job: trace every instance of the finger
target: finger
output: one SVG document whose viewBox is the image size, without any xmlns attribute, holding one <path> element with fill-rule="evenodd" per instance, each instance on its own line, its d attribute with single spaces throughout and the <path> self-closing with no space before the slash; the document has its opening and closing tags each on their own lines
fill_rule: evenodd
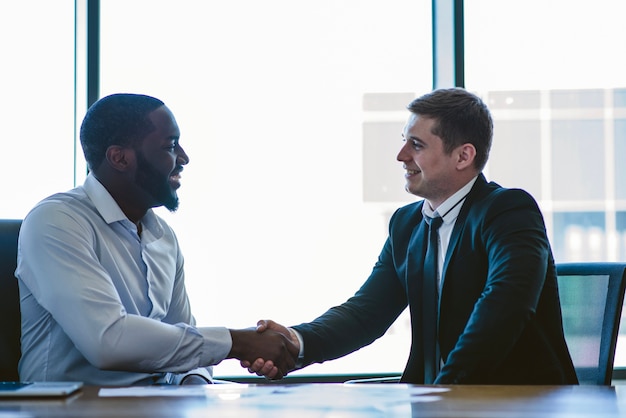
<svg viewBox="0 0 626 418">
<path fill-rule="evenodd" d="M 286 373 L 286 371 L 274 364 L 272 361 L 268 360 L 265 363 L 263 369 L 259 371 L 267 378 L 274 380 L 278 380 L 283 378 Z"/>
<path fill-rule="evenodd" d="M 277 368 L 271 360 L 267 361 L 266 361 L 262 368 L 261 367 L 260 371 L 263 375 L 267 375 L 273 371 L 271 370 L 278 370 Z"/>
<path fill-rule="evenodd" d="M 288 336 L 288 331 L 286 327 L 272 320 L 265 320 L 265 326 L 269 329 L 277 332 L 286 336 Z"/>
<path fill-rule="evenodd" d="M 264 332 L 268 327 L 267 320 L 259 320 L 257 323 L 257 329 L 256 327 L 257 332 Z"/>
<path fill-rule="evenodd" d="M 246 360 L 244 360 L 240 361 L 240 363 L 241 367 L 245 368 L 249 368 L 251 365 L 251 363 L 250 362 Z"/>
<path fill-rule="evenodd" d="M 253 363 L 248 366 L 248 370 L 251 372 L 259 372 L 264 368 L 265 362 L 262 358 L 257 358 Z"/>
<path fill-rule="evenodd" d="M 263 364 L 258 362 L 258 358 L 257 361 L 256 361 L 248 366 L 247 367 L 248 371 L 251 373 L 256 373 L 260 370 L 262 369 Z"/>
<path fill-rule="evenodd" d="M 284 376 L 279 373 L 279 369 L 277 367 L 273 367 L 269 372 L 265 374 L 266 377 L 273 380 L 277 380 L 282 378 Z"/>
</svg>

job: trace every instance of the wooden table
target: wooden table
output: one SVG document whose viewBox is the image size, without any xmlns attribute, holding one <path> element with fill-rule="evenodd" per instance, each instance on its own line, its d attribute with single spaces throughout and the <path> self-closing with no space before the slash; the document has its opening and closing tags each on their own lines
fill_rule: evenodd
<svg viewBox="0 0 626 418">
<path fill-rule="evenodd" d="M 154 396 L 147 391 L 144 396 L 102 397 L 98 387 L 86 387 L 79 393 L 66 399 L 45 400 L 41 399 L 0 399 L 0 418 L 15 417 L 171 417 L 285 417 L 308 418 L 398 417 L 529 418 L 575 418 L 580 417 L 591 418 L 626 417 L 626 387 L 569 386 L 413 386 L 394 384 L 375 385 L 365 384 L 310 384 L 292 385 L 268 384 L 264 385 L 213 385 L 209 387 L 195 387 L 196 393 L 174 393 L 165 388 L 162 396 Z"/>
</svg>

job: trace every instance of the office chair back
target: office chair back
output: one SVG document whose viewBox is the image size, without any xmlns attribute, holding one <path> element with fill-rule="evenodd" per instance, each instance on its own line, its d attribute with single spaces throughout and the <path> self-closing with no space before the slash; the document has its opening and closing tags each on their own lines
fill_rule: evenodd
<svg viewBox="0 0 626 418">
<path fill-rule="evenodd" d="M 556 264 L 565 335 L 580 384 L 611 385 L 613 368 L 626 282 L 626 263 L 588 262 L 586 263 L 564 263 Z"/>
<path fill-rule="evenodd" d="M 14 275 L 17 262 L 17 247 L 18 235 L 22 220 L 0 220 L 0 381 L 15 381 L 19 380 L 17 367 L 21 352 L 20 348 L 21 324 L 19 297 L 17 280 Z"/>
<path fill-rule="evenodd" d="M 557 270 L 559 291 L 563 316 L 563 325 L 566 339 L 580 384 L 603 385 L 611 385 L 615 354 L 626 285 L 626 263 L 596 262 L 585 263 L 561 263 L 556 266 Z M 378 377 L 350 380 L 345 383 L 395 383 L 400 380 L 400 376 L 382 378 Z"/>
</svg>

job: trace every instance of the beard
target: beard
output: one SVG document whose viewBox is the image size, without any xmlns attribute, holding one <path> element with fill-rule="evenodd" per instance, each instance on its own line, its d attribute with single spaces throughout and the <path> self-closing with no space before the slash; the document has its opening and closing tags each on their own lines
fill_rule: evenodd
<svg viewBox="0 0 626 418">
<path fill-rule="evenodd" d="M 179 205 L 179 200 L 175 190 L 173 190 L 169 183 L 169 175 L 162 175 L 150 162 L 146 160 L 142 153 L 138 151 L 137 156 L 137 171 L 136 184 L 145 191 L 161 205 L 165 207 L 171 212 L 175 212 Z"/>
</svg>

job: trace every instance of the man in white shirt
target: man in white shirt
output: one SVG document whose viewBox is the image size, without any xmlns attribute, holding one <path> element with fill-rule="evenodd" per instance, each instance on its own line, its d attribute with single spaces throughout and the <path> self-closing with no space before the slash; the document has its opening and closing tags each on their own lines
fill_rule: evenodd
<svg viewBox="0 0 626 418">
<path fill-rule="evenodd" d="M 22 355 L 19 366 L 20 379 L 29 381 L 74 380 L 96 385 L 123 385 L 165 383 L 206 383 L 211 381 L 212 366 L 228 358 L 250 361 L 258 357 L 273 359 L 277 367 L 274 371 L 281 377 L 294 367 L 297 349 L 287 338 L 276 332 L 259 334 L 252 329 L 232 331 L 224 327 L 196 327 L 185 288 L 183 258 L 174 232 L 151 208 L 163 206 L 172 211 L 177 210 L 181 173 L 189 159 L 179 142 L 180 132 L 172 112 L 159 100 L 150 96 L 131 94 L 115 94 L 101 99 L 89 108 L 81 127 L 81 144 L 91 171 L 84 184 L 70 191 L 50 196 L 35 206 L 23 221 L 19 240 L 17 277 L 20 291 L 22 322 Z"/>
</svg>

